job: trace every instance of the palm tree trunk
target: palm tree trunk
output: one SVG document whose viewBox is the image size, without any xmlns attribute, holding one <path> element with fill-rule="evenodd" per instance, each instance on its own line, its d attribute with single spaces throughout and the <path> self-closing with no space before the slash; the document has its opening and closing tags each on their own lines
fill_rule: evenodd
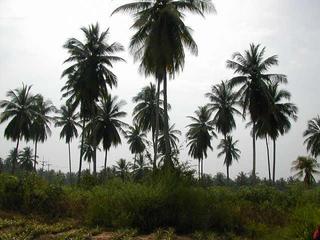
<svg viewBox="0 0 320 240">
<path fill-rule="evenodd" d="M 201 161 L 201 180 L 203 177 L 203 158 Z"/>
<path fill-rule="evenodd" d="M 34 171 L 36 171 L 36 165 L 37 151 L 37 144 L 38 142 L 36 138 L 35 143 L 35 147 L 34 160 Z"/>
<path fill-rule="evenodd" d="M 153 166 L 153 170 L 154 172 L 157 167 L 156 160 L 157 162 L 158 144 L 159 126 L 159 112 L 160 106 L 159 108 L 160 86 L 160 79 L 157 79 L 157 85 L 156 102 L 156 124 L 155 135 L 153 139 L 154 147 L 154 157 Z M 154 136 L 154 131 L 153 134 Z"/>
<path fill-rule="evenodd" d="M 16 155 L 14 160 L 13 158 L 12 167 L 12 174 L 13 174 L 15 173 L 15 169 L 18 158 L 18 150 L 20 139 L 20 133 L 17 140 L 16 149 Z"/>
<path fill-rule="evenodd" d="M 273 139 L 273 176 L 272 178 L 274 184 L 275 181 L 275 172 L 276 158 L 276 141 L 277 140 Z"/>
<path fill-rule="evenodd" d="M 228 164 L 226 165 L 227 169 L 227 181 L 229 181 L 229 165 Z"/>
<path fill-rule="evenodd" d="M 253 181 L 255 181 L 256 175 L 256 136 L 255 136 L 256 134 L 255 123 L 253 123 L 253 137 L 252 135 L 253 139 L 253 164 L 252 175 Z"/>
<path fill-rule="evenodd" d="M 173 164 L 171 160 L 170 154 L 171 148 L 170 150 L 169 135 L 168 116 L 168 109 L 167 104 L 168 106 L 167 99 L 167 74 L 165 70 L 164 73 L 163 85 L 164 97 L 164 130 L 165 148 L 165 160 L 164 165 L 170 167 L 170 168 L 173 167 Z"/>
<path fill-rule="evenodd" d="M 78 183 L 80 183 L 81 176 L 82 164 L 83 148 L 84 142 L 84 138 L 85 132 L 84 134 L 85 124 L 85 118 L 83 118 L 82 133 L 82 137 L 80 151 L 79 169 L 78 176 Z"/>
<path fill-rule="evenodd" d="M 92 162 L 93 160 L 93 175 L 96 176 L 96 150 L 97 150 L 95 146 L 93 156 Z"/>
<path fill-rule="evenodd" d="M 105 155 L 104 168 L 105 173 L 106 172 L 107 158 L 107 150 L 105 150 Z"/>
<path fill-rule="evenodd" d="M 267 155 L 268 168 L 269 180 L 271 183 L 271 173 L 270 160 L 269 147 L 267 135 L 266 134 L 265 139 L 266 143 Z"/>
<path fill-rule="evenodd" d="M 70 146 L 70 142 L 68 142 L 68 146 L 69 160 L 69 173 L 70 177 L 69 175 L 70 179 L 70 185 L 72 180 L 71 174 L 72 172 L 71 165 L 71 153 Z"/>
<path fill-rule="evenodd" d="M 198 178 L 200 181 L 200 168 L 201 160 L 199 158 L 198 163 Z"/>
</svg>

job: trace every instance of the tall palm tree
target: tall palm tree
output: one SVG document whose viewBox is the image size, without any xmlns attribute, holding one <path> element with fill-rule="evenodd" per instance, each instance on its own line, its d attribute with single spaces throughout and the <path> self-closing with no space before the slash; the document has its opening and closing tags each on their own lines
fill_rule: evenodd
<svg viewBox="0 0 320 240">
<path fill-rule="evenodd" d="M 268 84 L 268 91 L 270 95 L 271 99 L 271 107 L 266 119 L 260 120 L 265 123 L 267 130 L 268 135 L 270 136 L 273 142 L 273 175 L 272 173 L 273 182 L 275 182 L 276 156 L 276 141 L 279 135 L 283 135 L 289 131 L 291 127 L 291 119 L 295 121 L 297 120 L 297 113 L 298 109 L 295 104 L 289 102 L 291 98 L 291 94 L 287 91 L 283 89 L 279 89 L 279 82 L 272 82 Z M 260 124 L 258 123 L 258 129 Z"/>
<path fill-rule="evenodd" d="M 318 164 L 315 158 L 301 156 L 296 159 L 298 160 L 293 161 L 292 164 L 293 165 L 291 169 L 293 171 L 297 171 L 297 173 L 293 177 L 302 178 L 304 174 L 305 175 L 304 180 L 305 185 L 307 186 L 311 186 L 315 181 L 314 175 L 318 175 L 320 173 L 318 170 L 320 166 L 319 162 Z"/>
<path fill-rule="evenodd" d="M 58 116 L 55 117 L 55 127 L 62 127 L 60 134 L 60 139 L 65 138 L 67 145 L 68 143 L 69 163 L 69 169 L 70 179 L 71 177 L 72 170 L 71 161 L 71 155 L 70 144 L 73 138 L 77 138 L 78 136 L 78 132 L 77 127 L 80 127 L 79 120 L 79 113 L 75 113 L 75 109 L 73 109 L 71 105 L 67 103 L 66 105 L 61 106 L 60 110 L 57 111 L 58 115 Z"/>
<path fill-rule="evenodd" d="M 33 118 L 36 114 L 35 101 L 36 97 L 30 92 L 31 87 L 23 84 L 22 88 L 18 88 L 7 92 L 7 96 L 10 100 L 4 100 L 0 102 L 0 108 L 4 109 L 0 116 L 0 124 L 10 120 L 4 132 L 4 137 L 13 141 L 16 141 L 16 152 L 18 153 L 19 144 L 20 140 L 24 138 L 27 142 L 31 137 L 31 126 Z M 17 160 L 16 158 L 12 163 L 12 172 L 14 174 Z"/>
<path fill-rule="evenodd" d="M 230 135 L 221 140 L 220 144 L 218 145 L 218 149 L 222 150 L 218 153 L 218 157 L 221 157 L 223 155 L 225 156 L 224 161 L 225 166 L 226 164 L 227 170 L 227 180 L 229 180 L 229 168 L 232 164 L 234 159 L 235 160 L 238 161 L 241 152 L 236 146 L 239 140 L 233 141 L 232 135 L 231 137 Z"/>
<path fill-rule="evenodd" d="M 68 97 L 68 102 L 72 103 L 73 109 L 80 105 L 80 116 L 82 119 L 82 130 L 84 130 L 86 123 L 97 111 L 96 104 L 100 96 L 107 94 L 107 87 L 111 88 L 117 85 L 117 76 L 109 69 L 113 67 L 113 62 L 124 61 L 122 58 L 114 55 L 118 52 L 123 50 L 123 46 L 116 42 L 109 44 L 106 42 L 109 34 L 109 29 L 101 32 L 98 23 L 87 28 L 81 28 L 85 38 L 84 42 L 74 38 L 69 39 L 63 47 L 68 50 L 69 56 L 64 62 L 71 64 L 63 72 L 61 77 L 68 77 L 68 80 L 62 90 L 64 92 L 63 97 Z M 80 147 L 80 155 L 78 179 L 80 181 L 83 151 Z M 81 146 L 83 147 L 84 140 L 84 134 L 82 134 Z"/>
<path fill-rule="evenodd" d="M 198 52 L 197 46 L 191 35 L 191 29 L 184 24 L 184 20 L 185 12 L 195 13 L 203 16 L 204 13 L 214 11 L 214 7 L 210 0 L 195 0 L 191 1 L 181 0 L 152 0 L 142 1 L 143 0 L 122 5 L 113 12 L 131 12 L 136 20 L 132 26 L 136 31 L 132 37 L 130 43 L 130 50 L 136 60 L 140 60 L 140 70 L 147 75 L 154 75 L 159 84 L 163 82 L 164 104 L 164 131 L 166 150 L 165 155 L 168 165 L 173 165 L 170 159 L 169 127 L 168 118 L 167 89 L 167 77 L 174 78 L 175 74 L 183 69 L 185 58 L 184 48 L 189 48 L 194 55 Z"/>
<path fill-rule="evenodd" d="M 114 166 L 116 174 L 121 177 L 121 178 L 124 182 L 125 180 L 128 176 L 130 167 L 131 167 L 131 163 L 126 161 L 127 160 L 122 158 L 117 161 L 115 166 Z"/>
<path fill-rule="evenodd" d="M 214 112 L 213 120 L 217 131 L 223 134 L 224 138 L 226 139 L 227 134 L 231 133 L 231 132 L 236 126 L 234 115 L 241 115 L 241 113 L 236 107 L 240 106 L 240 102 L 238 100 L 238 94 L 234 92 L 231 86 L 223 81 L 219 84 L 215 85 L 211 87 L 211 92 L 205 94 L 205 96 L 209 98 L 210 102 L 208 105 L 209 109 Z"/>
<path fill-rule="evenodd" d="M 306 130 L 304 131 L 303 136 L 307 139 L 305 139 L 304 143 L 307 144 L 307 149 L 316 159 L 320 154 L 320 117 L 318 116 L 308 121 L 308 125 Z"/>
<path fill-rule="evenodd" d="M 152 142 L 154 150 L 153 167 L 155 171 L 157 164 L 156 164 L 158 149 L 157 151 L 158 141 L 158 130 L 163 131 L 163 115 L 164 117 L 163 108 L 163 100 L 157 97 L 157 92 L 156 88 L 154 84 L 150 83 L 149 85 L 145 87 L 133 98 L 133 102 L 137 104 L 134 108 L 133 112 L 134 120 L 141 127 L 143 131 L 151 131 L 152 137 Z"/>
<path fill-rule="evenodd" d="M 33 163 L 32 154 L 33 150 L 29 147 L 25 147 L 21 152 L 20 151 L 18 157 L 19 161 L 19 165 L 22 170 L 28 171 L 32 171 L 33 169 Z"/>
<path fill-rule="evenodd" d="M 169 129 L 169 145 L 171 150 L 172 148 L 172 152 L 178 149 L 179 137 L 182 134 L 180 130 L 175 129 L 175 124 L 172 124 Z M 163 155 L 165 155 L 165 145 L 166 147 L 165 139 L 165 135 L 162 131 L 161 134 L 159 138 L 158 148 L 159 152 Z"/>
<path fill-rule="evenodd" d="M 227 68 L 233 69 L 236 76 L 232 78 L 229 82 L 231 86 L 241 86 L 238 93 L 243 106 L 243 114 L 245 114 L 247 110 L 249 111 L 251 120 L 253 124 L 252 128 L 253 150 L 253 166 L 252 173 L 253 179 L 255 179 L 256 173 L 256 123 L 259 118 L 264 117 L 268 114 L 270 107 L 270 98 L 267 87 L 267 83 L 273 80 L 280 82 L 287 82 L 286 76 L 282 74 L 269 74 L 268 72 L 271 67 L 278 64 L 278 59 L 277 55 L 269 56 L 271 57 L 264 58 L 265 52 L 265 46 L 261 50 L 260 45 L 250 44 L 250 49 L 245 51 L 244 54 L 238 52 L 234 53 L 231 60 L 227 60 Z"/>
<path fill-rule="evenodd" d="M 97 114 L 92 120 L 89 124 L 89 128 L 92 129 L 92 133 L 95 137 L 98 145 L 102 140 L 102 145 L 105 152 L 105 157 L 104 168 L 106 171 L 107 159 L 107 153 L 111 146 L 116 146 L 121 143 L 120 133 L 125 133 L 124 128 L 128 125 L 119 119 L 126 117 L 126 113 L 120 109 L 125 105 L 125 101 L 118 101 L 118 97 L 112 97 L 109 93 L 101 99 L 98 105 L 98 109 Z"/>
<path fill-rule="evenodd" d="M 203 159 L 207 157 L 207 152 L 208 148 L 212 150 L 211 141 L 213 136 L 216 136 L 213 126 L 213 122 L 211 119 L 212 111 L 209 110 L 207 106 L 198 107 L 198 108 L 195 112 L 196 117 L 188 116 L 192 123 L 188 125 L 187 139 L 188 143 L 187 146 L 189 146 L 189 150 L 188 154 L 192 157 L 198 160 L 198 170 L 199 180 L 203 175 Z"/>
<path fill-rule="evenodd" d="M 49 136 L 51 135 L 50 124 L 53 119 L 50 115 L 51 113 L 56 111 L 56 108 L 55 108 L 50 100 L 44 100 L 43 96 L 42 95 L 38 95 L 35 102 L 36 111 L 36 115 L 35 115 L 31 125 L 31 132 L 32 136 L 31 137 L 35 144 L 34 161 L 34 170 L 36 170 L 37 156 L 37 146 L 38 142 L 42 142 L 43 143 L 47 138 L 49 134 Z"/>
<path fill-rule="evenodd" d="M 129 145 L 129 150 L 130 148 L 131 153 L 135 155 L 134 158 L 134 167 L 137 159 L 138 159 L 138 155 L 140 157 L 145 150 L 148 143 L 147 139 L 146 138 L 146 133 L 142 131 L 141 127 L 139 125 L 135 124 L 133 126 L 129 126 L 129 129 L 125 132 L 125 136 Z"/>
<path fill-rule="evenodd" d="M 83 152 L 84 150 L 83 157 L 84 161 L 86 161 L 89 163 L 89 167 L 90 167 L 92 161 L 94 164 L 94 176 L 96 173 L 96 153 L 97 149 L 98 151 L 100 150 L 92 141 L 93 137 L 92 139 L 90 136 L 87 136 L 85 139 L 83 147 Z M 90 171 L 91 173 L 91 169 L 89 169 Z"/>
</svg>

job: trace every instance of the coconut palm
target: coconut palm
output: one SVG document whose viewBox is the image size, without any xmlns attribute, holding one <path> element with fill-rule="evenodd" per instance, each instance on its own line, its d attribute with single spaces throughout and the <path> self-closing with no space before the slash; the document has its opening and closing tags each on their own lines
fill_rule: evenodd
<svg viewBox="0 0 320 240">
<path fill-rule="evenodd" d="M 227 169 L 227 180 L 229 180 L 229 168 L 232 164 L 234 159 L 235 160 L 237 161 L 239 160 L 241 151 L 236 147 L 238 140 L 234 141 L 233 140 L 232 136 L 228 135 L 230 136 L 226 136 L 224 140 L 223 138 L 217 148 L 221 150 L 218 155 L 218 157 L 220 157 L 224 155 L 224 165 L 226 165 Z"/>
<path fill-rule="evenodd" d="M 243 106 L 243 114 L 245 114 L 247 110 L 249 111 L 251 120 L 253 124 L 252 126 L 253 152 L 253 164 L 252 175 L 254 180 L 256 174 L 256 123 L 260 117 L 264 117 L 268 114 L 270 107 L 270 98 L 267 87 L 267 83 L 273 80 L 280 82 L 287 82 L 286 76 L 282 74 L 269 74 L 268 72 L 271 67 L 278 64 L 278 59 L 277 55 L 269 56 L 271 57 L 264 58 L 265 52 L 265 46 L 261 50 L 260 45 L 250 44 L 250 49 L 245 51 L 244 54 L 238 52 L 234 53 L 231 60 L 227 60 L 227 68 L 233 69 L 236 76 L 231 79 L 229 83 L 232 86 L 240 86 L 238 93 Z"/>
<path fill-rule="evenodd" d="M 18 152 L 19 144 L 20 140 L 24 138 L 27 142 L 31 137 L 31 126 L 33 118 L 36 114 L 35 101 L 36 97 L 30 93 L 31 87 L 23 84 L 22 88 L 18 88 L 7 92 L 7 96 L 10 100 L 4 100 L 0 102 L 0 108 L 4 109 L 0 116 L 0 124 L 5 122 L 9 120 L 7 127 L 5 129 L 4 134 L 5 138 L 10 139 L 13 141 L 16 141 L 16 152 Z M 17 161 L 16 158 L 12 163 L 12 173 L 14 173 Z"/>
<path fill-rule="evenodd" d="M 195 112 L 196 117 L 190 116 L 187 117 L 193 122 L 187 126 L 188 130 L 187 135 L 186 133 L 189 149 L 188 154 L 192 157 L 198 160 L 198 173 L 200 179 L 203 175 L 203 159 L 207 157 L 207 152 L 208 148 L 212 150 L 211 141 L 213 136 L 216 136 L 213 126 L 213 122 L 211 119 L 212 111 L 209 110 L 207 106 L 198 107 L 198 108 Z"/>
<path fill-rule="evenodd" d="M 175 124 L 172 124 L 169 129 L 169 141 L 170 149 L 172 149 L 172 152 L 178 149 L 179 137 L 181 135 L 181 131 L 176 129 L 175 128 Z M 165 140 L 165 135 L 162 131 L 159 138 L 158 148 L 159 152 L 163 155 L 165 155 L 165 145 L 166 147 Z"/>
<path fill-rule="evenodd" d="M 126 161 L 127 160 L 122 158 L 117 161 L 115 166 L 114 166 L 116 174 L 117 174 L 124 182 L 127 177 L 128 177 L 129 171 L 131 167 L 131 163 Z"/>
<path fill-rule="evenodd" d="M 107 87 L 111 88 L 117 85 L 117 76 L 109 69 L 113 67 L 113 62 L 124 61 L 122 58 L 114 55 L 118 52 L 123 50 L 123 46 L 116 42 L 109 44 L 107 42 L 109 33 L 109 29 L 101 32 L 98 23 L 87 28 L 81 28 L 85 38 L 84 42 L 74 38 L 69 39 L 63 47 L 68 50 L 69 56 L 64 62 L 71 64 L 62 72 L 62 77 L 67 77 L 68 79 L 65 85 L 62 89 L 63 93 L 63 97 L 67 97 L 73 108 L 76 108 L 80 104 L 80 116 L 82 119 L 82 130 L 84 130 L 86 123 L 97 111 L 96 104 L 101 96 L 107 93 Z M 78 180 L 80 180 L 82 164 L 82 158 L 83 152 L 81 147 L 80 150 L 80 155 Z M 84 134 L 82 134 L 81 146 L 83 147 L 84 140 Z"/>
<path fill-rule="evenodd" d="M 268 134 L 271 138 L 273 142 L 273 175 L 272 173 L 273 182 L 275 182 L 276 156 L 276 141 L 279 136 L 283 135 L 289 131 L 291 127 L 291 120 L 297 121 L 297 112 L 298 110 L 295 104 L 289 102 L 291 98 L 291 94 L 287 91 L 283 89 L 279 89 L 279 82 L 272 82 L 268 84 L 268 91 L 270 95 L 271 99 L 271 108 L 268 115 L 266 119 L 261 120 L 262 124 L 264 124 Z M 258 130 L 260 124 L 258 122 Z M 262 122 L 266 122 L 265 124 Z"/>
<path fill-rule="evenodd" d="M 120 120 L 122 118 L 126 116 L 126 112 L 122 111 L 121 108 L 125 105 L 125 101 L 118 101 L 118 97 L 113 97 L 109 94 L 106 94 L 100 101 L 98 105 L 97 115 L 93 118 L 89 124 L 88 128 L 92 129 L 92 133 L 96 140 L 98 146 L 101 141 L 104 151 L 105 149 L 105 156 L 104 169 L 106 169 L 107 161 L 107 155 L 108 151 L 112 145 L 116 147 L 117 145 L 121 144 L 121 140 L 120 133 L 124 133 L 124 127 L 127 127 L 127 124 Z"/>
<path fill-rule="evenodd" d="M 83 152 L 84 150 L 83 157 L 84 161 L 87 161 L 89 165 L 89 170 L 91 173 L 90 165 L 91 167 L 91 162 L 95 163 L 94 164 L 94 176 L 96 173 L 96 153 L 97 149 L 98 151 L 100 150 L 92 141 L 93 137 L 87 136 L 85 139 L 83 147 Z"/>
<path fill-rule="evenodd" d="M 36 98 L 35 104 L 36 110 L 36 115 L 35 115 L 31 125 L 31 132 L 32 136 L 31 137 L 35 144 L 34 161 L 34 170 L 36 170 L 37 156 L 37 146 L 38 142 L 42 142 L 43 143 L 47 138 L 47 137 L 51 135 L 50 124 L 53 119 L 54 118 L 49 115 L 57 110 L 56 109 L 50 100 L 44 100 L 43 96 L 39 94 Z"/>
<path fill-rule="evenodd" d="M 167 77 L 174 78 L 175 74 L 183 69 L 185 58 L 184 47 L 188 48 L 193 54 L 197 54 L 197 46 L 191 35 L 191 29 L 184 24 L 184 20 L 185 12 L 189 12 L 202 15 L 207 12 L 214 11 L 214 7 L 210 0 L 196 0 L 192 1 L 180 0 L 152 0 L 142 1 L 142 0 L 123 5 L 116 9 L 114 13 L 122 11 L 132 13 L 135 19 L 132 28 L 136 30 L 130 41 L 130 50 L 136 60 L 140 60 L 140 70 L 147 75 L 153 75 L 157 79 L 158 83 L 163 82 L 164 108 L 164 130 L 166 155 L 166 162 L 172 166 L 172 162 L 170 158 L 169 128 L 168 117 L 167 90 Z"/>
<path fill-rule="evenodd" d="M 12 169 L 13 162 L 18 160 L 18 151 L 17 153 L 16 148 L 14 148 L 10 150 L 8 155 L 5 159 L 4 164 L 6 169 L 7 167 L 8 171 L 10 169 Z"/>
<path fill-rule="evenodd" d="M 60 139 L 65 138 L 67 145 L 68 143 L 69 163 L 69 169 L 70 179 L 71 177 L 72 170 L 71 161 L 71 155 L 70 144 L 73 138 L 77 138 L 78 136 L 78 132 L 77 127 L 80 127 L 79 120 L 79 113 L 75 113 L 75 111 L 70 104 L 68 104 L 61 106 L 61 108 L 57 111 L 58 115 L 58 116 L 55 117 L 55 127 L 60 127 L 62 128 L 60 134 Z"/>
<path fill-rule="evenodd" d="M 18 157 L 19 161 L 19 165 L 22 170 L 28 171 L 32 171 L 33 169 L 33 157 L 32 155 L 33 151 L 30 147 L 26 147 L 20 152 L 19 153 Z"/>
<path fill-rule="evenodd" d="M 318 116 L 308 121 L 308 125 L 306 130 L 304 131 L 303 136 L 307 139 L 305 139 L 304 143 L 307 144 L 307 149 L 316 159 L 320 154 L 320 117 Z"/>
<path fill-rule="evenodd" d="M 292 162 L 292 166 L 291 170 L 298 172 L 293 176 L 297 178 L 302 178 L 304 174 L 304 180 L 303 180 L 306 186 L 311 186 L 315 181 L 314 175 L 318 175 L 320 173 L 318 170 L 320 166 L 317 162 L 316 159 L 309 157 L 300 156 L 296 160 Z"/>
<path fill-rule="evenodd" d="M 237 115 L 241 115 L 240 111 L 236 107 L 240 106 L 237 93 L 235 93 L 230 85 L 223 81 L 219 84 L 215 85 L 211 87 L 211 92 L 205 94 L 205 96 L 209 98 L 210 102 L 208 105 L 209 109 L 214 112 L 213 120 L 217 131 L 223 134 L 224 138 L 236 127 L 234 116 Z"/>
<path fill-rule="evenodd" d="M 149 85 L 145 87 L 133 98 L 133 102 L 137 104 L 134 108 L 133 112 L 134 120 L 142 129 L 144 131 L 151 131 L 152 137 L 152 142 L 154 150 L 153 166 L 154 170 L 156 167 L 157 153 L 158 153 L 157 149 L 158 141 L 158 130 L 163 131 L 163 101 L 157 97 L 157 92 L 156 88 L 154 84 L 150 83 Z"/>
<path fill-rule="evenodd" d="M 142 131 L 141 127 L 139 125 L 135 124 L 133 126 L 129 126 L 129 129 L 125 132 L 125 136 L 129 145 L 129 150 L 130 148 L 131 153 L 135 155 L 134 158 L 134 166 L 135 164 L 137 159 L 145 150 L 148 143 L 146 133 Z"/>
<path fill-rule="evenodd" d="M 150 168 L 150 165 L 144 160 L 148 157 L 147 154 L 148 154 L 147 152 L 145 157 L 143 154 L 141 154 L 139 155 L 136 160 L 134 165 L 132 167 L 133 172 L 134 176 L 135 179 L 138 180 L 142 178 Z"/>
</svg>

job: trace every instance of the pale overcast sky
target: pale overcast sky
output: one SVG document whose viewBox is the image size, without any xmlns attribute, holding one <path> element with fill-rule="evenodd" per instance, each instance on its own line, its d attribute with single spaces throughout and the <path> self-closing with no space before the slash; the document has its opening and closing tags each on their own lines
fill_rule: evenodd
<svg viewBox="0 0 320 240">
<path fill-rule="evenodd" d="M 316 0 L 301 1 L 297 0 L 268 0 L 264 1 L 250 0 L 216 0 L 214 3 L 218 14 L 208 16 L 204 19 L 200 17 L 187 15 L 186 20 L 187 24 L 194 29 L 193 35 L 199 47 L 199 57 L 187 55 L 184 71 L 168 84 L 168 99 L 173 108 L 170 114 L 171 119 L 182 132 L 181 142 L 184 146 L 180 160 L 191 160 L 185 148 L 185 126 L 189 123 L 186 116 L 192 115 L 198 106 L 206 103 L 205 93 L 210 90 L 210 86 L 232 76 L 232 72 L 225 67 L 226 60 L 230 58 L 233 52 L 246 50 L 250 43 L 259 43 L 267 47 L 266 56 L 277 54 L 280 62 L 279 66 L 272 69 L 272 72 L 287 74 L 290 83 L 286 87 L 292 94 L 292 100 L 299 108 L 298 120 L 287 135 L 279 138 L 277 160 L 277 177 L 287 177 L 293 174 L 290 171 L 291 162 L 299 155 L 307 155 L 303 142 L 302 134 L 309 119 L 320 113 L 319 57 L 320 47 L 320 1 Z M 0 0 L 0 99 L 4 99 L 7 91 L 21 86 L 22 82 L 33 85 L 32 92 L 42 94 L 57 106 L 62 104 L 60 90 L 65 81 L 59 77 L 64 68 L 62 62 L 68 56 L 62 46 L 69 37 L 82 38 L 80 27 L 99 22 L 102 29 L 110 28 L 110 41 L 118 41 L 127 48 L 132 33 L 129 29 L 132 22 L 131 17 L 121 14 L 110 17 L 111 12 L 118 6 L 128 1 L 92 0 Z M 118 88 L 111 92 L 127 102 L 125 109 L 128 113 L 126 122 L 131 123 L 131 114 L 133 107 L 131 99 L 140 89 L 151 81 L 138 73 L 138 64 L 134 64 L 131 56 L 125 52 L 120 54 L 128 63 L 118 63 L 113 70 L 118 77 Z M 68 170 L 67 146 L 64 140 L 59 140 L 59 129 L 53 129 L 52 137 L 38 148 L 40 159 L 48 160 L 55 169 Z M 242 152 L 240 160 L 232 165 L 230 173 L 233 179 L 239 171 L 250 172 L 252 165 L 252 143 L 249 133 L 249 129 L 245 129 L 245 122 L 237 118 L 237 130 L 233 132 L 234 138 L 239 139 L 239 147 Z M 218 160 L 216 147 L 219 140 L 213 139 L 214 149 L 204 162 L 205 172 L 212 174 L 225 170 L 222 158 Z M 259 140 L 257 146 L 257 170 L 260 177 L 267 177 L 267 161 L 264 141 Z M 109 155 L 109 166 L 120 158 L 132 159 L 126 143 L 116 149 L 112 148 Z M 2 138 L 6 123 L 0 126 L 0 157 L 6 157 L 9 150 L 16 144 Z M 79 148 L 77 140 L 72 143 L 73 170 L 78 169 Z M 100 170 L 103 163 L 103 153 L 99 153 L 98 165 Z M 192 164 L 196 164 L 197 160 L 192 160 Z M 23 142 L 21 148 L 27 144 Z"/>
</svg>

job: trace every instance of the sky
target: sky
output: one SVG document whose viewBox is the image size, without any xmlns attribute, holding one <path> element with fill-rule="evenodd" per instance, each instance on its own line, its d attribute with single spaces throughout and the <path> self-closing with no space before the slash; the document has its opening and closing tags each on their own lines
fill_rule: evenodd
<svg viewBox="0 0 320 240">
<path fill-rule="evenodd" d="M 237 51 L 242 52 L 248 48 L 250 43 L 259 43 L 266 48 L 266 57 L 277 54 L 279 58 L 279 66 L 271 68 L 270 73 L 282 73 L 288 76 L 289 83 L 283 87 L 291 92 L 293 101 L 299 108 L 298 121 L 293 123 L 289 133 L 279 138 L 277 145 L 277 154 L 276 177 L 288 177 L 293 174 L 290 170 L 292 161 L 298 156 L 307 154 L 302 135 L 308 120 L 320 114 L 320 103 L 319 99 L 320 87 L 319 71 L 320 61 L 317 55 L 320 51 L 320 1 L 316 0 L 301 1 L 297 0 L 269 0 L 265 1 L 249 0 L 214 0 L 217 13 L 208 15 L 204 18 L 186 14 L 185 23 L 193 29 L 193 36 L 198 45 L 199 51 L 198 57 L 187 54 L 184 70 L 168 83 L 168 100 L 171 104 L 170 119 L 182 133 L 180 142 L 182 149 L 180 157 L 181 161 L 189 161 L 194 168 L 198 162 L 188 156 L 185 139 L 186 127 L 190 122 L 186 116 L 193 115 L 195 110 L 208 102 L 204 95 L 213 85 L 233 77 L 233 72 L 226 68 L 226 61 Z M 127 49 L 133 32 L 130 28 L 133 19 L 128 15 L 120 14 L 109 16 L 116 7 L 128 2 L 123 0 L 27 0 L 0 0 L 0 100 L 6 99 L 6 92 L 26 84 L 32 85 L 32 93 L 41 93 L 58 107 L 63 104 L 60 90 L 66 80 L 59 78 L 64 68 L 63 61 L 69 56 L 62 46 L 69 37 L 84 38 L 79 28 L 98 22 L 101 28 L 110 30 L 109 42 L 118 41 Z M 123 120 L 131 124 L 133 104 L 132 99 L 142 87 L 155 80 L 146 78 L 138 72 L 138 63 L 134 63 L 131 55 L 126 51 L 118 54 L 126 59 L 126 63 L 117 63 L 112 70 L 118 77 L 118 87 L 111 92 L 127 102 L 124 109 L 129 115 Z M 38 146 L 39 159 L 50 163 L 52 168 L 68 171 L 68 149 L 64 140 L 59 138 L 59 129 L 52 127 L 52 136 L 44 143 Z M 241 171 L 249 173 L 252 167 L 252 142 L 249 129 L 245 128 L 246 122 L 237 117 L 237 128 L 231 135 L 240 142 L 238 146 L 241 151 L 241 158 L 230 167 L 230 174 L 233 179 Z M 219 139 L 213 139 L 213 151 L 209 151 L 208 158 L 204 160 L 204 172 L 212 174 L 226 172 L 223 159 L 217 157 Z M 257 142 L 257 171 L 259 177 L 267 177 L 267 163 L 265 143 L 262 139 Z M 123 145 L 110 149 L 108 166 L 113 165 L 120 158 L 133 160 L 124 138 Z M 3 135 L 6 122 L 0 126 L 0 157 L 5 158 L 15 143 L 5 139 Z M 79 139 L 72 142 L 72 167 L 74 171 L 78 169 L 79 151 Z M 99 170 L 103 166 L 104 153 L 100 152 L 97 157 Z M 22 142 L 20 147 L 33 146 L 32 142 Z M 84 163 L 85 169 L 89 165 Z"/>
</svg>

